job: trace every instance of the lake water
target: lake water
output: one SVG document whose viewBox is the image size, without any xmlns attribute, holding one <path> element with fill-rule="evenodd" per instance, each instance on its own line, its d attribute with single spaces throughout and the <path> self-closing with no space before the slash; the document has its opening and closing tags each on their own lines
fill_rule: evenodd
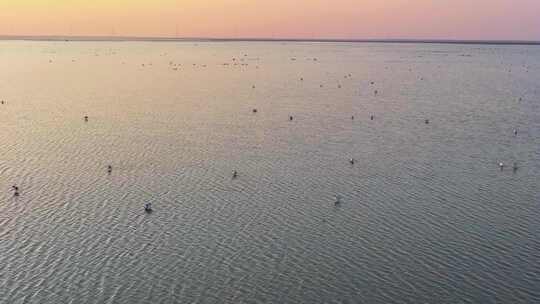
<svg viewBox="0 0 540 304">
<path fill-rule="evenodd" d="M 535 303 L 540 302 L 540 46 L 258 42 L 60 42 L 0 41 L 0 126 L 0 303 Z M 149 215 L 142 208 L 149 201 L 155 210 Z M 13 196 L 12 185 L 18 185 L 20 196 Z M 334 204 L 335 196 L 341 196 L 341 204 Z"/>
</svg>

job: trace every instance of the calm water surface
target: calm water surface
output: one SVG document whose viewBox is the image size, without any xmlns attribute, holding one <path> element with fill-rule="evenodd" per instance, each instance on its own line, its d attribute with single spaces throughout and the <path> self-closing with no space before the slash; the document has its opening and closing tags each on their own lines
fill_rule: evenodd
<svg viewBox="0 0 540 304">
<path fill-rule="evenodd" d="M 540 47 L 416 44 L 284 43 L 34 42 L 2 42 L 0 48 L 0 128 L 0 303 L 540 303 Z M 147 215 L 142 208 L 146 202 L 153 202 L 154 212 Z M 11 185 L 20 187 L 20 196 L 14 198 Z M 334 205 L 335 195 L 342 196 L 342 204 Z M 238 178 L 231 179 L 233 169 L 238 171 Z"/>
</svg>

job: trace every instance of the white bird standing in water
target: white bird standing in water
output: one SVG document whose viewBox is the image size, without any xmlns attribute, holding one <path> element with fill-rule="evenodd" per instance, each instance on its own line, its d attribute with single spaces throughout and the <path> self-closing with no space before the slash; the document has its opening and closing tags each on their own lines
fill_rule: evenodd
<svg viewBox="0 0 540 304">
<path fill-rule="evenodd" d="M 149 213 L 153 211 L 152 208 L 152 203 L 146 203 L 144 206 L 144 208 L 145 212 Z"/>
</svg>

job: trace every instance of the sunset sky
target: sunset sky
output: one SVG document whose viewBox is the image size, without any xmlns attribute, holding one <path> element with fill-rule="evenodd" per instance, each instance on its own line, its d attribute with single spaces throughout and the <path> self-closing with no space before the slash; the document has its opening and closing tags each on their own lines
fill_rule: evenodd
<svg viewBox="0 0 540 304">
<path fill-rule="evenodd" d="M 47 35 L 114 36 L 205 37 L 228 38 L 252 37 L 271 38 L 342 38 L 346 39 L 381 38 L 470 39 L 500 40 L 540 40 L 540 0 L 0 0 L 0 35 Z"/>
</svg>

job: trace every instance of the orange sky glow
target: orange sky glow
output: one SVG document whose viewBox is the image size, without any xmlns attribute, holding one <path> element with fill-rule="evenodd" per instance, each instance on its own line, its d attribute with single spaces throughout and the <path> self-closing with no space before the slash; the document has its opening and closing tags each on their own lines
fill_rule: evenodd
<svg viewBox="0 0 540 304">
<path fill-rule="evenodd" d="M 540 40 L 540 0 L 205 0 L 0 0 L 0 35 L 39 35 L 185 37 L 244 38 L 297 38 L 388 39 L 399 38 L 416 39 Z"/>
</svg>

